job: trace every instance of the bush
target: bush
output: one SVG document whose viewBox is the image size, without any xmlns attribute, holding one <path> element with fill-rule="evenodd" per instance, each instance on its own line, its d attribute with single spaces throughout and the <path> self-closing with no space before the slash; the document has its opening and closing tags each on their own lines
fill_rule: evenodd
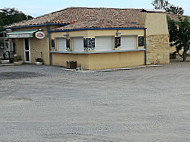
<svg viewBox="0 0 190 142">
<path fill-rule="evenodd" d="M 20 55 L 15 54 L 14 57 L 14 61 L 21 61 L 22 59 Z"/>
</svg>

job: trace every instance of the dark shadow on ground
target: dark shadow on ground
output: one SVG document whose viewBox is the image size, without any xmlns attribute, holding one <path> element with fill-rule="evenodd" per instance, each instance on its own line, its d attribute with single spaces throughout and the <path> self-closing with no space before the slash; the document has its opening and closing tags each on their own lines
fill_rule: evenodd
<svg viewBox="0 0 190 142">
<path fill-rule="evenodd" d="M 45 76 L 43 74 L 32 72 L 0 72 L 0 80 L 11 79 L 21 79 L 25 78 L 38 77 Z"/>
</svg>

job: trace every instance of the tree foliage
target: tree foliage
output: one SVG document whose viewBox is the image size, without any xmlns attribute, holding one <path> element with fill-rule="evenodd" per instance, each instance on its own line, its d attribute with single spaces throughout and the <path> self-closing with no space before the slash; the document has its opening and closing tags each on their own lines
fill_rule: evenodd
<svg viewBox="0 0 190 142">
<path fill-rule="evenodd" d="M 168 1 L 164 0 L 155 0 L 152 2 L 152 6 L 153 5 L 155 9 L 163 9 L 164 11 L 164 8 L 168 5 Z"/>
<path fill-rule="evenodd" d="M 187 55 L 188 50 L 189 52 L 190 42 L 190 23 L 188 18 L 186 16 L 185 18 L 179 17 L 179 21 L 175 21 L 168 17 L 168 25 L 170 37 L 170 42 L 171 44 L 169 45 L 177 47 L 176 48 L 176 52 L 173 54 L 178 53 L 183 59 L 183 61 L 186 61 Z M 181 56 L 179 52 L 179 51 L 183 51 L 183 53 Z"/>
<path fill-rule="evenodd" d="M 176 6 L 170 3 L 168 2 L 170 1 L 164 0 L 155 0 L 152 2 L 152 6 L 153 5 L 155 9 L 161 9 L 166 11 L 167 12 L 176 14 L 183 15 L 184 11 L 182 7 Z"/>
<path fill-rule="evenodd" d="M 3 8 L 5 9 L 0 9 L 0 28 L 4 27 L 3 26 L 11 24 L 16 22 L 20 22 L 20 21 L 32 19 L 33 17 L 29 15 L 25 15 L 23 12 L 16 10 L 18 9 L 12 8 Z"/>
<path fill-rule="evenodd" d="M 166 7 L 165 8 L 166 12 L 173 13 L 174 14 L 183 15 L 184 11 L 182 7 L 172 5 L 171 3 L 170 5 L 169 5 Z"/>
</svg>

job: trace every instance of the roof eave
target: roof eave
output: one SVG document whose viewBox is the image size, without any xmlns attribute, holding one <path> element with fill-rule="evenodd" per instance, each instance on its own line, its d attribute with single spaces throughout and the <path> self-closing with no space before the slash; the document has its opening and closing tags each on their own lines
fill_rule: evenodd
<svg viewBox="0 0 190 142">
<path fill-rule="evenodd" d="M 48 24 L 43 24 L 31 25 L 17 26 L 10 27 L 6 28 L 3 28 L 3 30 L 12 29 L 27 28 L 32 27 L 36 27 L 49 26 L 65 26 L 68 24 L 60 24 L 50 23 L 46 23 Z"/>
<path fill-rule="evenodd" d="M 122 28 L 85 28 L 71 29 L 57 30 L 51 31 L 49 31 L 53 33 L 56 32 L 64 32 L 77 31 L 92 30 L 143 30 L 147 28 L 141 27 L 124 27 Z"/>
</svg>

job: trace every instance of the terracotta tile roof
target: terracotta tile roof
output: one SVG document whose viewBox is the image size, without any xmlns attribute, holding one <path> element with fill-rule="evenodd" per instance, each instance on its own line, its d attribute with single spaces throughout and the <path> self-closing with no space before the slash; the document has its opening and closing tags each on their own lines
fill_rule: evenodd
<svg viewBox="0 0 190 142">
<path fill-rule="evenodd" d="M 35 25 L 51 23 L 52 24 L 68 24 L 67 26 L 61 27 L 56 30 L 59 30 L 67 29 L 86 28 L 111 28 L 116 27 L 120 28 L 127 27 L 143 27 L 142 25 L 138 25 L 138 22 L 142 9 L 127 9 L 107 8 L 95 8 L 75 7 L 70 7 L 72 8 L 68 8 L 48 14 L 32 19 L 33 20 L 24 21 L 7 26 L 5 28 L 15 27 L 22 26 Z"/>
</svg>

